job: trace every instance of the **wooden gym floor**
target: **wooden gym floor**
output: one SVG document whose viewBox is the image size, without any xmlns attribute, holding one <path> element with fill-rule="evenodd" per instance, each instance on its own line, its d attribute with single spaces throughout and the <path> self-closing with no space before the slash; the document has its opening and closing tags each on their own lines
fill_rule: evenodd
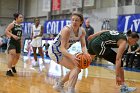
<svg viewBox="0 0 140 93">
<path fill-rule="evenodd" d="M 46 58 L 45 60 L 46 64 L 46 66 L 44 69 L 37 67 L 31 67 L 31 63 L 33 62 L 33 58 L 31 56 L 30 60 L 27 56 L 21 56 L 21 57 L 16 67 L 17 69 L 17 74 L 14 75 L 14 77 L 9 77 L 5 75 L 5 73 L 7 69 L 7 57 L 5 53 L 0 53 L 0 93 L 57 93 L 52 87 L 55 81 L 59 79 L 60 77 L 61 76 L 65 74 L 68 70 L 58 65 Z M 119 93 L 119 85 L 118 87 L 115 83 L 115 78 L 114 69 L 113 65 L 103 60 L 98 62 L 97 62 L 90 66 L 89 68 L 82 70 L 80 74 L 79 73 L 78 81 L 76 85 L 76 93 Z M 128 69 L 129 70 L 125 70 L 125 74 L 126 82 L 129 86 L 137 87 L 137 90 L 134 92 L 132 93 L 140 93 L 140 74 L 139 72 L 140 70 Z"/>
</svg>

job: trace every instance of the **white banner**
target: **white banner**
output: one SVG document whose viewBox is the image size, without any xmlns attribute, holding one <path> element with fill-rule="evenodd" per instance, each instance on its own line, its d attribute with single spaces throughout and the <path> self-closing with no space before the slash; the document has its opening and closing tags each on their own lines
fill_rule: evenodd
<svg viewBox="0 0 140 93">
<path fill-rule="evenodd" d="M 94 6 L 94 1 L 96 0 L 84 0 L 84 6 Z"/>
<path fill-rule="evenodd" d="M 81 8 L 82 6 L 82 0 L 72 0 L 72 8 Z"/>
<path fill-rule="evenodd" d="M 62 10 L 66 10 L 71 8 L 71 2 L 73 1 L 69 0 L 61 0 L 61 8 Z"/>
<path fill-rule="evenodd" d="M 42 5 L 42 11 L 48 11 L 48 13 L 51 9 L 51 0 L 43 0 L 43 5 L 42 3 L 43 7 Z"/>
</svg>

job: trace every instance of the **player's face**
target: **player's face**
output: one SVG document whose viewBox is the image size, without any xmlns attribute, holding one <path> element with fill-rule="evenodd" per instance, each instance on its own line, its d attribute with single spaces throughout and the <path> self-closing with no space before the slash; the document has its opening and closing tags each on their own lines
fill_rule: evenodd
<svg viewBox="0 0 140 93">
<path fill-rule="evenodd" d="M 87 18 L 86 22 L 86 26 L 89 26 L 90 24 L 89 20 Z"/>
<path fill-rule="evenodd" d="M 79 16 L 75 15 L 74 14 L 71 18 L 71 22 L 74 28 L 75 27 L 81 27 L 79 26 L 83 23 L 82 22 Z"/>
<path fill-rule="evenodd" d="M 136 38 L 131 38 L 128 40 L 130 46 L 131 45 L 135 45 L 138 41 L 140 39 Z"/>
<path fill-rule="evenodd" d="M 23 22 L 23 16 L 20 14 L 16 20 L 20 23 Z"/>
<path fill-rule="evenodd" d="M 39 19 L 35 19 L 35 23 L 37 26 L 40 22 Z"/>
</svg>

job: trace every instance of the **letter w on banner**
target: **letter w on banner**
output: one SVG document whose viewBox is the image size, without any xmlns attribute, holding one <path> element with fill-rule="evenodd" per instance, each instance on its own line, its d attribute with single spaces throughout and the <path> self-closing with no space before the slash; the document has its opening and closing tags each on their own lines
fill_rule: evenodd
<svg viewBox="0 0 140 93">
<path fill-rule="evenodd" d="M 133 31 L 139 32 L 140 34 L 140 14 L 133 14 L 131 15 L 120 15 L 118 18 L 118 24 L 117 28 L 119 32 L 123 32 L 126 33 L 127 31 L 127 30 L 131 29 Z"/>
</svg>

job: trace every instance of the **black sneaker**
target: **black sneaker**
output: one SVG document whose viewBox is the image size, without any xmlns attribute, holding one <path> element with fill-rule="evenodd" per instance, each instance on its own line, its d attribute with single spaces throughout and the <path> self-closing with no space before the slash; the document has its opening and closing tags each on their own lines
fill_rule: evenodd
<svg viewBox="0 0 140 93">
<path fill-rule="evenodd" d="M 10 70 L 6 72 L 6 75 L 9 76 L 14 76 L 12 72 L 10 71 L 12 70 Z"/>
<path fill-rule="evenodd" d="M 12 67 L 12 71 L 15 73 L 17 73 L 17 72 L 15 68 L 16 67 Z"/>
</svg>

